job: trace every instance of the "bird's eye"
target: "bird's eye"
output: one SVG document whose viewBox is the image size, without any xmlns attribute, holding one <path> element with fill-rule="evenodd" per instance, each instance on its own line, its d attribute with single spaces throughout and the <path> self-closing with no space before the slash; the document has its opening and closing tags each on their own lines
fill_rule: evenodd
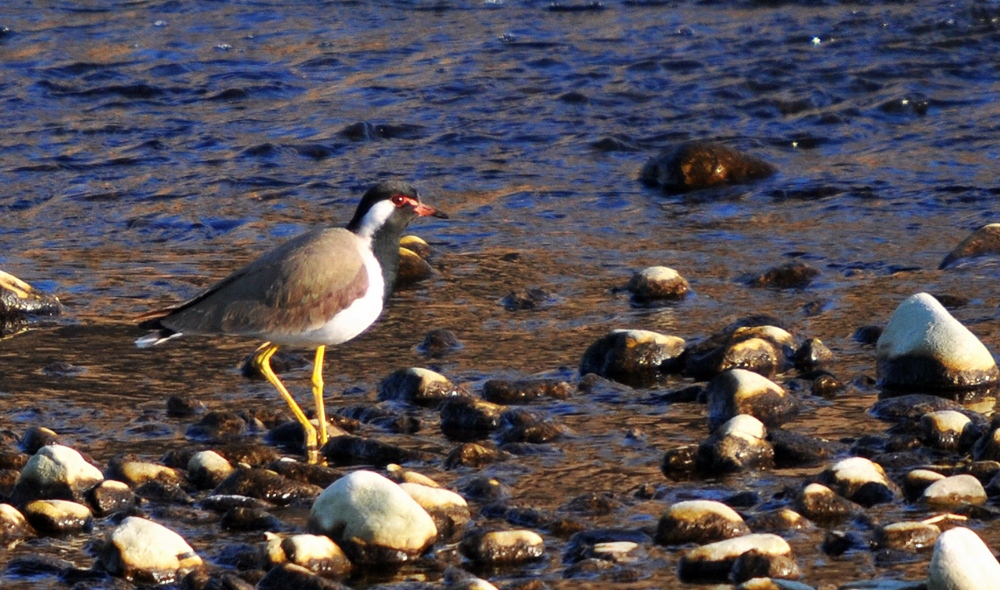
<svg viewBox="0 0 1000 590">
<path fill-rule="evenodd" d="M 392 196 L 391 201 L 395 206 L 400 207 L 407 203 L 409 198 L 404 195 L 400 194 L 396 194 Z"/>
</svg>

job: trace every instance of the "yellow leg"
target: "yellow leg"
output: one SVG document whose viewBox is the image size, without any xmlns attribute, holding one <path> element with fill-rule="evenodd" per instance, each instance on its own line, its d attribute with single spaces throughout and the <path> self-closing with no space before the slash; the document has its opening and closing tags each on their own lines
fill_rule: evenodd
<svg viewBox="0 0 1000 590">
<path fill-rule="evenodd" d="M 253 363 L 270 383 L 275 387 L 286 402 L 305 432 L 305 443 L 308 463 L 318 463 L 317 435 L 316 430 L 294 399 L 270 367 L 270 360 L 277 350 L 278 346 L 266 341 L 256 351 L 253 359 Z"/>
<path fill-rule="evenodd" d="M 316 350 L 313 374 L 312 377 L 312 389 L 314 397 L 319 428 L 318 435 L 318 444 L 321 449 L 326 442 L 328 438 L 326 426 L 326 419 L 324 399 L 324 381 L 322 376 L 325 351 L 325 345 L 320 345 Z"/>
</svg>

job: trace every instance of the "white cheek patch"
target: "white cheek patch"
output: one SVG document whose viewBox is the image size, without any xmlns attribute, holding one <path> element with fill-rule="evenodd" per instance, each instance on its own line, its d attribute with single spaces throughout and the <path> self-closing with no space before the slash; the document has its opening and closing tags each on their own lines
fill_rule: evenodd
<svg viewBox="0 0 1000 590">
<path fill-rule="evenodd" d="M 372 206 L 362 219 L 356 235 L 363 238 L 371 239 L 374 234 L 392 215 L 395 211 L 396 207 L 390 200 L 383 200 Z"/>
</svg>

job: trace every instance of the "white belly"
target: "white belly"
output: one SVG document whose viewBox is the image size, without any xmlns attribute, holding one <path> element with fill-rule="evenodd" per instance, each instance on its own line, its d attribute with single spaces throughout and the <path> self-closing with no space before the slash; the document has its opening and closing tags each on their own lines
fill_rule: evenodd
<svg viewBox="0 0 1000 590">
<path fill-rule="evenodd" d="M 384 281 L 380 268 L 374 256 L 368 248 L 362 248 L 362 254 L 368 276 L 368 290 L 364 296 L 356 300 L 349 306 L 317 329 L 294 335 L 284 335 L 267 338 L 273 342 L 280 345 L 317 347 L 321 345 L 336 345 L 353 339 L 369 327 L 378 317 L 383 309 Z"/>
</svg>

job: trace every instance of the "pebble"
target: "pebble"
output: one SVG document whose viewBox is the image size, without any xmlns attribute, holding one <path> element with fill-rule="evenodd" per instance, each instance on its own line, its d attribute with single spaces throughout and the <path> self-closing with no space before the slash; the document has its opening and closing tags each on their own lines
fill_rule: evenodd
<svg viewBox="0 0 1000 590">
<path fill-rule="evenodd" d="M 445 436 L 453 440 L 466 441 L 472 441 L 485 439 L 500 426 L 500 420 L 505 408 L 499 405 L 475 398 L 467 397 L 451 398 L 440 407 L 440 427 Z"/>
<path fill-rule="evenodd" d="M 529 530 L 517 529 L 519 530 L 489 531 L 472 531 L 466 534 L 459 543 L 459 551 L 467 558 L 479 565 L 486 566 L 512 565 L 536 560 L 544 556 L 544 542 L 541 536 Z"/>
<path fill-rule="evenodd" d="M 284 563 L 271 568 L 264 577 L 260 579 L 255 587 L 255 590 L 348 590 L 348 587 L 336 581 L 319 576 L 306 568 L 292 563 Z"/>
<path fill-rule="evenodd" d="M 447 590 L 498 590 L 496 586 L 485 580 L 455 567 L 449 567 L 445 570 L 444 577 L 444 588 Z"/>
<path fill-rule="evenodd" d="M 256 507 L 235 506 L 231 508 L 224 513 L 219 523 L 222 530 L 229 531 L 244 531 L 273 530 L 281 526 L 280 520 L 265 509 Z"/>
<path fill-rule="evenodd" d="M 200 489 L 211 489 L 216 487 L 227 477 L 232 474 L 234 468 L 226 458 L 212 450 L 196 452 L 187 463 L 188 479 Z"/>
<path fill-rule="evenodd" d="M 750 531 L 743 519 L 735 510 L 720 502 L 709 500 L 692 500 L 674 503 L 660 516 L 655 541 L 662 545 L 681 545 L 687 543 L 705 544 L 748 534 Z"/>
<path fill-rule="evenodd" d="M 661 374 L 681 370 L 680 358 L 685 348 L 685 341 L 681 338 L 646 330 L 632 330 L 616 329 L 608 333 L 590 345 L 584 353 L 581 359 L 579 370 L 581 376 L 590 373 L 625 384 L 636 386 L 653 384 Z"/>
<path fill-rule="evenodd" d="M 766 469 L 772 467 L 774 462 L 774 449 L 766 439 L 766 429 L 759 419 L 752 416 L 742 414 L 732 418 L 711 434 L 705 442 L 698 446 L 696 458 L 696 466 L 698 470 L 708 473 L 741 471 L 748 469 Z"/>
<path fill-rule="evenodd" d="M 931 294 L 919 293 L 908 298 L 895 309 L 876 346 L 878 380 L 883 387 L 900 389 L 937 388 L 947 389 L 977 387 L 996 383 L 1000 373 L 991 354 L 978 338 L 956 319 Z"/>
<path fill-rule="evenodd" d="M 630 292 L 635 303 L 642 305 L 660 301 L 673 301 L 682 299 L 687 295 L 690 288 L 688 281 L 674 269 L 662 266 L 655 266 L 646 268 L 633 274 L 626 288 Z"/>
<path fill-rule="evenodd" d="M 130 511 L 137 505 L 137 499 L 135 494 L 127 484 L 113 480 L 105 480 L 89 490 L 86 494 L 87 502 L 97 516 L 103 517 L 118 513 L 125 513 Z"/>
<path fill-rule="evenodd" d="M 103 481 L 104 477 L 100 470 L 86 461 L 78 451 L 62 445 L 49 445 L 40 448 L 28 461 L 20 474 L 11 494 L 11 502 L 16 505 L 23 505 L 35 499 L 67 499 L 81 502 L 86 491 Z"/>
<path fill-rule="evenodd" d="M 27 538 L 33 536 L 34 532 L 22 513 L 9 504 L 4 503 L 0 503 L 0 546 L 6 547 L 10 547 L 17 542 Z"/>
<path fill-rule="evenodd" d="M 426 458 L 425 454 L 375 439 L 352 435 L 332 436 L 321 450 L 321 455 L 334 465 L 369 465 L 384 466 L 395 463 L 403 463 Z"/>
<path fill-rule="evenodd" d="M 763 160 L 718 143 L 694 141 L 679 144 L 666 149 L 646 162 L 640 173 L 640 181 L 646 186 L 663 189 L 667 193 L 681 193 L 732 184 L 743 184 L 772 176 L 776 172 L 776 168 Z"/>
<path fill-rule="evenodd" d="M 976 533 L 965 527 L 957 527 L 942 533 L 936 540 L 928 571 L 927 590 L 995 590 L 1000 587 L 1000 565 L 993 553 Z"/>
<path fill-rule="evenodd" d="M 929 485 L 922 493 L 922 501 L 936 508 L 953 508 L 968 504 L 977 505 L 985 503 L 987 499 L 986 492 L 981 482 L 972 475 L 960 474 L 944 478 Z"/>
<path fill-rule="evenodd" d="M 794 352 L 794 339 L 790 333 L 780 327 L 754 322 L 768 322 L 771 318 L 748 317 L 731 324 L 718 333 L 688 348 L 685 355 L 684 373 L 697 379 L 710 379 L 728 369 L 746 369 L 770 378 L 784 370 L 791 365 L 789 358 Z"/>
<path fill-rule="evenodd" d="M 926 469 L 915 469 L 910 471 L 904 476 L 903 483 L 903 491 L 907 499 L 913 501 L 919 499 L 927 487 L 938 481 L 945 479 L 945 475 Z"/>
<path fill-rule="evenodd" d="M 742 369 L 730 369 L 719 374 L 708 383 L 705 390 L 708 406 L 708 426 L 711 433 L 727 421 L 740 414 L 752 415 L 768 427 L 776 427 L 797 415 L 799 407 L 798 400 L 778 385 L 758 373 Z"/>
<path fill-rule="evenodd" d="M 177 470 L 158 464 L 140 460 L 132 456 L 118 456 L 112 457 L 104 474 L 107 479 L 122 481 L 133 489 L 151 481 L 177 485 L 185 483 L 185 477 Z"/>
<path fill-rule="evenodd" d="M 750 280 L 748 284 L 752 287 L 778 289 L 804 289 L 809 286 L 813 279 L 820 274 L 819 270 L 801 261 L 793 261 L 770 269 Z"/>
<path fill-rule="evenodd" d="M 100 561 L 109 573 L 142 584 L 161 584 L 172 583 L 189 570 L 202 565 L 202 560 L 181 536 L 161 525 L 149 520 L 133 516 L 127 518 L 109 534 L 106 542 L 100 551 Z"/>
<path fill-rule="evenodd" d="M 396 483 L 372 471 L 360 470 L 344 476 L 326 488 L 313 504 L 309 518 L 310 532 L 328 535 L 346 551 L 352 562 L 371 564 L 404 562 L 417 557 L 433 544 L 437 537 L 438 531 L 431 516 Z"/>
<path fill-rule="evenodd" d="M 237 495 L 260 499 L 279 506 L 285 506 L 301 500 L 309 500 L 319 495 L 322 490 L 317 486 L 293 481 L 267 469 L 242 467 L 237 469 L 212 491 L 212 495 Z"/>
<path fill-rule="evenodd" d="M 938 526 L 931 523 L 906 521 L 876 527 L 874 534 L 874 541 L 877 548 L 909 551 L 918 551 L 929 548 L 934 544 L 941 532 Z"/>
<path fill-rule="evenodd" d="M 415 252 L 405 247 L 399 247 L 399 262 L 395 286 L 399 289 L 428 279 L 434 275 L 434 270 L 427 261 Z"/>
<path fill-rule="evenodd" d="M 471 519 L 471 514 L 465 499 L 455 492 L 439 487 L 433 487 L 419 483 L 402 482 L 398 485 L 425 510 L 432 518 L 438 531 L 440 540 L 446 542 L 461 534 Z"/>
<path fill-rule="evenodd" d="M 450 353 L 463 349 L 464 345 L 455 333 L 450 330 L 442 328 L 437 328 L 429 331 L 421 342 L 417 347 L 417 351 L 426 356 L 432 358 L 440 358 Z"/>
<path fill-rule="evenodd" d="M 805 486 L 795 500 L 795 509 L 806 517 L 812 520 L 824 522 L 838 521 L 853 515 L 861 509 L 858 505 L 840 496 L 827 486 L 817 483 L 812 483 Z"/>
<path fill-rule="evenodd" d="M 350 573 L 352 565 L 343 550 L 327 536 L 306 534 L 298 534 L 287 537 L 283 537 L 267 532 L 265 553 L 269 562 L 272 567 L 283 563 L 290 563 L 307 569 L 312 572 L 325 577 L 340 578 Z"/>
<path fill-rule="evenodd" d="M 981 435 L 979 427 L 968 416 L 961 412 L 953 410 L 942 410 L 924 414 L 920 419 L 923 442 L 932 447 L 948 451 L 961 451 L 968 450 Z"/>
<path fill-rule="evenodd" d="M 522 379 L 518 380 L 498 379 L 492 379 L 484 382 L 482 394 L 483 399 L 491 403 L 502 405 L 527 404 L 536 399 L 545 398 L 564 400 L 571 396 L 573 389 L 569 383 L 555 379 Z"/>
<path fill-rule="evenodd" d="M 459 467 L 466 467 L 474 469 L 478 469 L 490 464 L 505 460 L 512 456 L 507 452 L 494 448 L 471 442 L 467 442 L 459 445 L 448 454 L 444 462 L 444 469 L 453 470 Z"/>
<path fill-rule="evenodd" d="M 864 457 L 852 457 L 841 460 L 822 472 L 819 476 L 819 481 L 829 486 L 840 495 L 862 506 L 868 507 L 892 501 L 896 494 L 897 488 L 887 477 L 881 466 Z"/>
<path fill-rule="evenodd" d="M 422 406 L 437 406 L 445 400 L 452 397 L 464 395 L 451 381 L 441 374 L 425 368 L 416 367 L 397 370 L 381 381 L 378 387 L 377 399 L 381 401 L 390 400 L 407 402 Z"/>
<path fill-rule="evenodd" d="M 688 552 L 681 558 L 678 568 L 678 575 L 682 582 L 692 583 L 697 582 L 722 582 L 727 580 L 736 561 L 740 556 L 749 551 L 755 551 L 764 558 L 791 557 L 791 548 L 782 537 L 767 533 L 755 533 L 704 545 Z"/>
</svg>

